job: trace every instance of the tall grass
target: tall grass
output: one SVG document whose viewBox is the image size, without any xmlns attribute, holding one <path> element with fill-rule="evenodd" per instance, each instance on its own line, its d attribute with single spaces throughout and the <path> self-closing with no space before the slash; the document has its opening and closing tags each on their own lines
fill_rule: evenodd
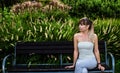
<svg viewBox="0 0 120 73">
<path fill-rule="evenodd" d="M 78 23 L 79 18 L 77 18 L 67 17 L 63 19 L 62 17 L 56 20 L 54 16 L 49 17 L 49 18 L 47 17 L 43 14 L 39 12 L 35 14 L 30 14 L 29 12 L 25 12 L 25 14 L 19 15 L 14 15 L 11 13 L 7 13 L 7 11 L 4 12 L 3 24 L 1 24 L 0 29 L 0 41 L 3 43 L 0 46 L 0 48 L 10 50 L 10 49 L 13 50 L 13 48 L 10 48 L 14 46 L 15 42 L 22 41 L 32 41 L 36 42 L 43 41 L 58 41 L 73 40 L 73 36 L 77 31 L 78 33 L 78 26 L 77 21 Z M 120 33 L 119 27 L 120 29 L 120 22 L 119 24 L 120 19 L 101 19 L 97 18 L 99 19 L 94 20 L 95 32 L 98 35 L 99 39 L 99 40 L 103 40 L 107 41 L 107 45 L 108 51 L 112 52 L 114 55 L 116 60 L 118 60 L 119 60 L 120 54 L 119 55 L 120 47 L 120 37 L 119 39 L 120 34 L 119 31 Z M 30 64 L 33 60 L 37 60 L 33 58 L 30 58 L 29 61 L 31 62 L 29 62 Z M 119 62 L 120 61 L 118 61 L 117 65 L 118 67 Z M 44 17 L 40 19 L 39 17 L 43 17 L 42 16 Z M 48 61 L 51 62 L 53 61 Z"/>
<path fill-rule="evenodd" d="M 108 51 L 111 51 L 113 54 L 114 52 L 114 54 L 116 57 L 116 59 L 120 59 L 116 56 L 119 56 L 120 58 L 120 55 L 115 53 L 119 53 L 117 52 L 120 51 L 119 47 L 120 48 L 119 44 L 120 46 L 120 40 L 119 42 L 120 38 L 119 37 L 120 33 L 118 32 L 120 32 L 119 28 L 120 30 L 120 25 L 119 21 L 120 19 L 102 19 L 104 20 L 97 19 L 95 22 L 95 30 L 99 37 L 99 39 L 107 41 Z"/>
<path fill-rule="evenodd" d="M 1 24 L 0 29 L 0 41 L 3 42 L 11 42 L 10 45 L 13 46 L 14 46 L 14 43 L 18 41 L 50 41 L 67 40 L 73 40 L 73 37 L 74 33 L 78 32 L 78 26 L 77 21 L 78 23 L 79 18 L 75 18 L 67 17 L 62 18 L 62 16 L 58 19 L 56 19 L 57 16 L 52 15 L 48 17 L 44 14 L 41 12 L 36 12 L 34 15 L 34 11 L 32 14 L 28 12 L 26 12 L 23 14 L 21 14 L 15 15 L 11 13 L 7 13 L 7 11 L 4 11 L 4 13 L 3 24 Z M 108 45 L 109 51 L 112 51 L 114 54 L 114 51 L 118 53 L 117 51 L 118 51 L 120 47 L 119 45 L 120 45 L 118 40 L 120 39 L 119 36 L 120 35 L 119 32 L 120 32 L 119 30 L 120 26 L 119 19 L 96 19 L 94 22 L 95 27 L 95 31 L 98 35 L 100 40 L 106 40 Z M 117 56 L 119 56 L 118 54 Z"/>
</svg>

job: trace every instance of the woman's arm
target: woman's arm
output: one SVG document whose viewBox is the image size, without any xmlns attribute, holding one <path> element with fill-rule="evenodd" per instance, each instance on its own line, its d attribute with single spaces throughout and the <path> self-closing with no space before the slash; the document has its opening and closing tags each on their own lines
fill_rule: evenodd
<svg viewBox="0 0 120 73">
<path fill-rule="evenodd" d="M 98 48 L 98 38 L 96 34 L 95 33 L 94 44 L 94 53 L 96 57 L 97 63 L 100 63 L 100 56 Z"/>
<path fill-rule="evenodd" d="M 74 37 L 74 47 L 73 60 L 73 66 L 75 66 L 76 61 L 78 57 L 78 50 L 77 45 L 78 43 L 77 38 L 77 34 L 75 34 Z"/>
<path fill-rule="evenodd" d="M 64 67 L 67 68 L 74 68 L 76 63 L 76 61 L 78 57 L 78 50 L 77 45 L 78 43 L 77 38 L 77 34 L 75 34 L 74 37 L 74 47 L 73 60 L 73 65 Z"/>
<path fill-rule="evenodd" d="M 102 70 L 103 72 L 105 68 L 102 66 L 101 66 L 100 62 L 101 64 L 100 59 L 100 55 L 98 47 L 98 38 L 96 34 L 95 33 L 94 44 L 94 54 L 95 54 L 98 65 L 98 68 Z"/>
</svg>

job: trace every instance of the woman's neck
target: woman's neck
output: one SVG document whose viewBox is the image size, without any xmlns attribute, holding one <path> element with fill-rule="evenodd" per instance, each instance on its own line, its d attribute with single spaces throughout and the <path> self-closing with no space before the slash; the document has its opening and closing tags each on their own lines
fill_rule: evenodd
<svg viewBox="0 0 120 73">
<path fill-rule="evenodd" d="M 88 35 L 88 31 L 84 31 L 80 33 L 84 34 L 82 35 Z"/>
</svg>

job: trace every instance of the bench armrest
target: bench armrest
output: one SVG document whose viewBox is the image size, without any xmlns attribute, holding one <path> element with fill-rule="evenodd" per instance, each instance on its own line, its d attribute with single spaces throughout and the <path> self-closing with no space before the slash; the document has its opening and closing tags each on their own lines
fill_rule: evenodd
<svg viewBox="0 0 120 73">
<path fill-rule="evenodd" d="M 5 68 L 7 61 L 8 57 L 11 57 L 12 55 L 13 54 L 8 54 L 10 55 L 5 56 L 2 63 L 2 72 L 5 73 L 5 72 L 6 66 Z"/>
<path fill-rule="evenodd" d="M 111 54 L 113 53 L 108 52 L 107 61 L 107 63 L 106 61 L 107 65 L 112 67 L 113 72 L 115 72 L 115 59 L 113 55 Z M 111 63 L 110 64 L 110 62 L 111 62 Z"/>
</svg>

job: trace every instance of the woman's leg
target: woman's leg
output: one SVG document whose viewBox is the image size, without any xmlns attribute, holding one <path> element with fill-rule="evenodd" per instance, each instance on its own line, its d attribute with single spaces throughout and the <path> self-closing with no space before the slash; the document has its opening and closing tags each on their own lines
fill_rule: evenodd
<svg viewBox="0 0 120 73">
<path fill-rule="evenodd" d="M 78 67 L 80 68 L 78 69 L 75 68 L 75 73 L 88 73 L 88 72 L 87 68 Z"/>
<path fill-rule="evenodd" d="M 86 61 L 86 65 L 87 69 L 92 69 L 96 67 L 97 65 L 96 57 L 95 59 L 94 57 L 90 59 L 88 57 L 89 60 Z"/>
<path fill-rule="evenodd" d="M 80 67 L 78 68 L 79 69 L 75 68 L 75 73 L 88 73 L 88 72 L 87 68 Z"/>
<path fill-rule="evenodd" d="M 88 73 L 87 67 L 86 69 L 84 62 L 83 64 L 84 61 L 80 60 L 77 60 L 76 64 L 75 71 L 74 73 Z"/>
<path fill-rule="evenodd" d="M 97 63 L 96 59 L 94 58 L 88 58 L 86 59 L 78 59 L 76 63 L 75 72 L 76 73 L 88 73 L 88 70 L 86 69 L 91 69 L 96 67 Z"/>
<path fill-rule="evenodd" d="M 88 72 L 87 68 L 83 68 L 82 71 L 82 73 L 88 73 Z"/>
</svg>

